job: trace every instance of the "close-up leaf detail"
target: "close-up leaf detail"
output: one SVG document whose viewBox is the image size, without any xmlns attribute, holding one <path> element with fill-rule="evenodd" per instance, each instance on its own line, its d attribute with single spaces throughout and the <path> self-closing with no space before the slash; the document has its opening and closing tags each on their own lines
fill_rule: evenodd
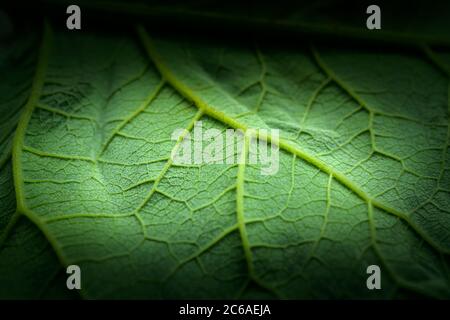
<svg viewBox="0 0 450 320">
<path fill-rule="evenodd" d="M 72 33 L 47 20 L 39 28 L 16 37 L 0 54 L 0 167 L 0 298 L 129 299 L 237 299 L 327 299 L 331 298 L 386 299 L 410 297 L 450 298 L 450 53 L 445 45 L 447 33 L 436 33 L 435 41 L 426 42 L 428 35 L 419 35 L 416 46 L 374 46 L 309 40 L 274 44 L 259 37 L 245 41 L 220 40 L 183 34 L 168 35 L 142 22 L 118 33 L 94 28 Z M 243 148 L 234 152 L 245 160 L 251 139 L 266 141 L 279 147 L 279 166 L 277 174 L 261 175 L 261 165 L 244 161 L 231 164 L 179 164 L 171 158 L 188 136 L 172 139 L 172 133 L 179 128 L 192 132 L 199 120 L 205 129 L 239 129 L 245 133 Z M 65 289 L 65 267 L 78 264 L 82 271 L 82 288 L 78 294 Z M 368 291 L 366 267 L 377 264 L 382 269 L 382 290 Z M 280 135 L 276 142 L 249 129 L 279 129 Z M 411 42 L 403 30 L 399 42 Z"/>
</svg>

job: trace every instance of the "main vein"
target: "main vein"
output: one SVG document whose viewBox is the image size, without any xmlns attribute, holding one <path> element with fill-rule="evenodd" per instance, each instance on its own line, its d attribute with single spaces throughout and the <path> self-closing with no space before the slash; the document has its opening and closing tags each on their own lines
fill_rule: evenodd
<svg viewBox="0 0 450 320">
<path fill-rule="evenodd" d="M 41 45 L 34 79 L 32 85 L 30 96 L 25 106 L 17 127 L 16 133 L 14 137 L 12 151 L 14 186 L 15 184 L 17 207 L 19 213 L 24 213 L 26 208 L 25 204 L 24 185 L 22 162 L 23 145 L 26 128 L 31 118 L 32 113 L 39 100 L 44 83 L 53 35 L 49 24 L 45 21 Z"/>
<path fill-rule="evenodd" d="M 48 230 L 44 222 L 31 210 L 26 207 L 25 200 L 23 171 L 22 164 L 23 144 L 25 136 L 25 132 L 33 111 L 37 104 L 44 84 L 53 38 L 53 33 L 48 22 L 44 21 L 44 27 L 35 75 L 33 81 L 30 95 L 19 120 L 13 142 L 12 151 L 12 160 L 14 185 L 16 192 L 16 203 L 17 205 L 16 216 L 12 222 L 17 223 L 19 215 L 24 215 L 32 221 L 41 231 L 47 239 L 53 248 L 62 266 L 68 266 L 67 260 L 55 237 Z M 80 290 L 80 295 L 84 295 Z"/>
</svg>

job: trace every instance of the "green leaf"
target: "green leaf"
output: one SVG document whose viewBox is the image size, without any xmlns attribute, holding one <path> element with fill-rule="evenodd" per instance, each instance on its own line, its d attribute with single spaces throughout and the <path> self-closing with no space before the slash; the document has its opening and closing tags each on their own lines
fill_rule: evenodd
<svg viewBox="0 0 450 320">
<path fill-rule="evenodd" d="M 14 131 L 20 116 L 20 111 L 27 101 L 32 80 L 36 61 L 36 55 L 28 52 L 35 50 L 38 40 L 35 33 L 29 33 L 26 35 L 21 34 L 18 38 L 8 43 L 2 44 L 2 49 L 0 52 L 0 73 L 8 76 L 0 84 L 0 93 L 1 97 L 0 104 L 0 111 L 2 116 L 0 120 L 0 167 L 4 166 L 11 156 L 11 144 Z"/>
<path fill-rule="evenodd" d="M 63 266 L 77 263 L 82 269 L 82 297 L 91 298 L 393 298 L 414 295 L 442 298 L 450 298 L 449 260 L 450 246 L 449 83 L 448 54 L 425 47 L 423 52 L 392 49 L 347 48 L 321 45 L 274 46 L 262 41 L 235 44 L 192 37 L 151 36 L 140 26 L 136 38 L 129 34 L 89 30 L 81 32 L 51 31 L 47 26 L 28 100 L 16 132 L 13 148 L 13 171 L 18 212 L 40 229 Z M 202 121 L 203 128 L 247 130 L 243 150 L 234 150 L 236 156 L 248 157 L 250 138 L 271 139 L 263 135 L 251 137 L 248 128 L 278 129 L 279 170 L 275 175 L 261 175 L 261 164 L 206 164 L 182 165 L 172 162 L 170 155 L 181 147 L 183 140 L 171 140 L 173 131 L 180 128 L 192 130 L 197 121 Z M 26 256 L 24 249 L 50 254 L 25 236 L 35 234 L 29 221 L 24 226 L 11 224 L 3 239 L 14 244 L 0 251 L 0 272 Z M 382 290 L 368 290 L 366 268 L 374 263 L 382 269 Z M 1 194 L 11 193 L 10 173 L 6 171 Z M 43 257 L 37 264 L 58 273 Z M 17 268 L 10 278 L 24 283 Z"/>
</svg>

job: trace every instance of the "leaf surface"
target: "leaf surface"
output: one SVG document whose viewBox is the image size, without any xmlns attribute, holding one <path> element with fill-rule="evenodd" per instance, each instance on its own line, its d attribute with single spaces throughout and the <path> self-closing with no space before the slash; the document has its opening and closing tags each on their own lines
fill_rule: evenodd
<svg viewBox="0 0 450 320">
<path fill-rule="evenodd" d="M 262 41 L 232 45 L 192 38 L 152 36 L 141 26 L 135 38 L 126 33 L 84 32 L 80 34 L 46 30 L 35 76 L 13 143 L 13 169 L 18 212 L 30 219 L 43 233 L 63 265 L 78 264 L 83 271 L 82 297 L 92 298 L 390 298 L 413 294 L 441 298 L 450 297 L 449 260 L 450 245 L 449 214 L 449 96 L 448 55 L 443 51 L 408 52 L 397 50 L 348 49 L 320 44 L 276 48 Z M 183 139 L 171 140 L 173 131 L 181 128 L 191 131 L 200 120 L 205 130 L 213 128 L 222 133 L 229 128 L 245 130 L 253 128 L 279 129 L 279 171 L 273 175 L 261 175 L 261 165 L 237 163 L 179 165 L 169 157 L 183 146 Z M 14 244 L 0 251 L 1 271 L 22 260 L 35 229 L 29 221 L 13 226 L 3 241 Z M 2 194 L 11 216 L 14 211 L 10 164 L 2 169 Z M 367 291 L 367 266 L 374 264 L 381 266 L 383 290 Z M 232 156 L 248 158 L 251 138 L 267 139 L 263 136 L 253 137 L 246 134 L 244 146 Z M 54 255 L 40 239 L 32 248 L 54 262 Z M 38 261 L 49 268 L 56 265 L 42 259 Z M 16 103 L 18 111 L 24 103 Z"/>
</svg>

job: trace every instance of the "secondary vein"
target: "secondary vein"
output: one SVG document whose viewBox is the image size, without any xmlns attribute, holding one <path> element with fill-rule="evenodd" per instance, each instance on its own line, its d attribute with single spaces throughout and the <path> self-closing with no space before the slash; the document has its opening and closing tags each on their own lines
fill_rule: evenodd
<svg viewBox="0 0 450 320">
<path fill-rule="evenodd" d="M 249 147 L 249 136 L 246 132 L 244 139 L 244 143 L 242 147 L 241 156 L 238 166 L 236 188 L 236 212 L 238 225 L 242 243 L 247 263 L 247 267 L 251 278 L 255 277 L 254 267 L 253 262 L 253 258 L 247 233 L 246 229 L 246 225 L 244 213 L 244 182 L 246 161 Z"/>
</svg>

